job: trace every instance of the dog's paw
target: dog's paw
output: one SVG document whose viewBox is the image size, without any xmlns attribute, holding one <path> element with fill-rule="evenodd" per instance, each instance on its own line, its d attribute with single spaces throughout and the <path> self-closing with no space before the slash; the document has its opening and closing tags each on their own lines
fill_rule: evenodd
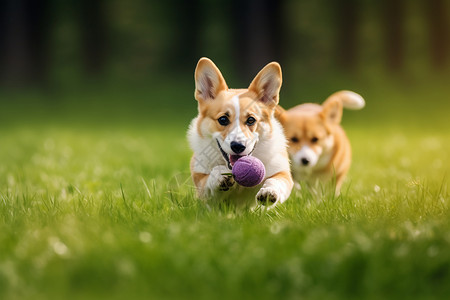
<svg viewBox="0 0 450 300">
<path fill-rule="evenodd" d="M 233 177 L 234 176 L 228 175 L 224 175 L 219 185 L 219 190 L 222 191 L 227 191 L 234 185 L 235 181 Z"/>
<path fill-rule="evenodd" d="M 230 171 L 227 167 L 223 166 L 217 166 L 212 169 L 212 170 L 209 175 L 207 182 L 207 188 L 212 192 L 219 190 L 220 191 L 227 191 L 233 186 L 235 182 L 233 177 L 230 175 L 222 175 L 226 173 L 230 173 Z"/>
<path fill-rule="evenodd" d="M 259 191 L 256 196 L 256 198 L 257 202 L 263 205 L 272 205 L 276 203 L 280 198 L 279 194 L 274 188 L 270 187 L 264 187 L 259 190 Z"/>
</svg>

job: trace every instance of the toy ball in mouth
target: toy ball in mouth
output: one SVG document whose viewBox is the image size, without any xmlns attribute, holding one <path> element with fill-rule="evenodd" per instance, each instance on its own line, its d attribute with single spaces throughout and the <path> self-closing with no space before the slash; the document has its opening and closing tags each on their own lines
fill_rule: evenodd
<svg viewBox="0 0 450 300">
<path fill-rule="evenodd" d="M 246 187 L 252 187 L 260 184 L 263 180 L 265 176 L 265 169 L 264 165 L 258 158 L 251 156 L 243 156 L 236 161 L 233 165 L 232 170 L 232 174 L 236 182 L 240 185 Z"/>
</svg>

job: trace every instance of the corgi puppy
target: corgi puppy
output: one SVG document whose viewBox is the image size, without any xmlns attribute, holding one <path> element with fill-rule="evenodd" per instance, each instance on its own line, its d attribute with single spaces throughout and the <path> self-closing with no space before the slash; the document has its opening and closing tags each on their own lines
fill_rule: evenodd
<svg viewBox="0 0 450 300">
<path fill-rule="evenodd" d="M 359 95 L 350 91 L 339 91 L 329 96 L 322 105 L 310 103 L 302 104 L 286 110 L 278 106 L 276 110 L 276 116 L 283 126 L 289 144 L 288 151 L 291 159 L 293 176 L 297 186 L 298 182 L 303 181 L 313 183 L 318 180 L 323 181 L 336 180 L 336 194 L 340 194 L 340 189 L 351 163 L 351 148 L 350 143 L 343 129 L 340 125 L 343 112 L 343 107 L 356 110 L 363 108 L 366 105 L 364 99 Z"/>
<path fill-rule="evenodd" d="M 290 195 L 293 185 L 290 168 L 286 139 L 281 125 L 274 117 L 274 111 L 279 101 L 279 93 L 282 82 L 282 76 L 281 69 L 278 63 L 274 62 L 268 64 L 259 72 L 247 89 L 229 89 L 221 73 L 214 63 L 209 58 L 200 58 L 195 71 L 195 98 L 198 102 L 198 116 L 192 120 L 188 132 L 188 139 L 191 147 L 194 152 L 190 163 L 191 175 L 200 198 L 207 199 L 222 199 L 240 206 L 253 207 L 257 204 L 270 205 L 284 202 Z M 240 187 L 229 174 L 233 165 L 239 158 L 251 154 L 261 160 L 267 172 L 262 183 L 252 188 Z"/>
</svg>

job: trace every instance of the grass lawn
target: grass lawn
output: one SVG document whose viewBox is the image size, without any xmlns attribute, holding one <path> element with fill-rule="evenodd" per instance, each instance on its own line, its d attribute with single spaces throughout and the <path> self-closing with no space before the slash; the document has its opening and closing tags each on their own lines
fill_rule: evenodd
<svg viewBox="0 0 450 300">
<path fill-rule="evenodd" d="M 379 95 L 374 92 L 366 112 L 345 112 L 344 125 L 352 142 L 354 156 L 352 168 L 340 197 L 334 198 L 326 188 L 321 192 L 304 190 L 295 192 L 285 204 L 269 212 L 237 213 L 226 207 L 207 207 L 195 198 L 189 176 L 188 162 L 191 154 L 185 138 L 189 118 L 195 115 L 195 101 L 191 98 L 188 112 L 173 116 L 169 106 L 147 118 L 142 111 L 137 118 L 119 119 L 123 110 L 116 110 L 119 122 L 95 120 L 102 111 L 98 106 L 89 116 L 89 109 L 70 113 L 71 108 L 61 108 L 55 113 L 26 105 L 26 114 L 18 116 L 23 107 L 16 103 L 7 111 L 2 111 L 0 134 L 0 299 L 297 299 L 440 299 L 450 295 L 450 220 L 448 182 L 450 159 L 450 133 L 447 120 L 450 104 L 442 104 L 425 109 L 419 103 L 400 113 L 396 109 L 410 100 L 397 95 L 397 99 L 371 105 Z M 390 101 L 397 103 L 395 109 L 389 106 Z M 87 120 L 76 120 L 82 114 Z"/>
</svg>

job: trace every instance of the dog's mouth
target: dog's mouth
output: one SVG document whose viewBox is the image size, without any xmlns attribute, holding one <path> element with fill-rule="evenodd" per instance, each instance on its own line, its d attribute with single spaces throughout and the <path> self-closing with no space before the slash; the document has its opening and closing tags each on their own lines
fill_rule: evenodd
<svg viewBox="0 0 450 300">
<path fill-rule="evenodd" d="M 219 141 L 216 138 L 216 141 L 218 145 L 219 150 L 220 150 L 222 155 L 227 163 L 228 168 L 231 170 L 234 164 L 241 158 L 245 156 L 250 156 L 254 150 L 256 145 L 256 142 L 255 145 L 250 153 L 246 155 L 241 155 L 229 154 L 224 151 L 221 146 Z"/>
</svg>

